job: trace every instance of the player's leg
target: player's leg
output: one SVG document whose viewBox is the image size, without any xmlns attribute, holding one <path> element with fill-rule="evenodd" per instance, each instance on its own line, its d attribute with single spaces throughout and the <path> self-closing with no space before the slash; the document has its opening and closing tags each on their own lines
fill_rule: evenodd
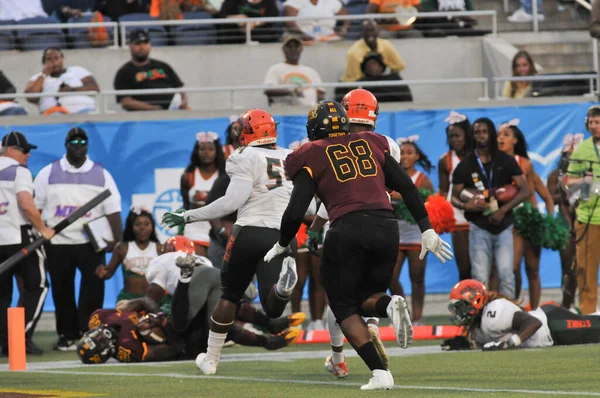
<svg viewBox="0 0 600 398">
<path fill-rule="evenodd" d="M 344 335 L 330 307 L 327 305 L 327 325 L 330 337 L 331 355 L 325 359 L 325 369 L 338 378 L 345 378 L 348 374 L 348 370 L 347 365 L 343 351 Z"/>
<path fill-rule="evenodd" d="M 273 319 L 268 317 L 265 313 L 259 310 L 250 303 L 246 301 L 241 301 L 237 309 L 236 319 L 243 322 L 253 324 L 267 330 L 273 334 L 277 334 L 291 327 L 301 325 L 307 317 L 303 312 L 299 312 Z"/>
<path fill-rule="evenodd" d="M 311 319 L 315 321 L 315 330 L 321 330 L 325 329 L 325 325 L 323 322 L 323 317 L 325 309 L 327 305 L 327 300 L 320 273 L 320 258 L 311 254 L 309 260 L 309 287 L 308 291 L 309 299 L 309 304 Z"/>
<path fill-rule="evenodd" d="M 568 309 L 573 305 L 575 297 L 575 293 L 577 286 L 577 282 L 573 267 L 573 263 L 575 252 L 575 244 L 570 238 L 565 247 L 559 252 L 560 256 L 562 275 L 562 289 L 563 293 L 561 306 Z"/>
<path fill-rule="evenodd" d="M 88 321 L 93 312 L 103 307 L 105 286 L 104 281 L 96 276 L 95 271 L 98 266 L 106 263 L 105 252 L 96 253 L 90 243 L 75 246 L 77 266 L 81 274 L 81 278 L 77 314 L 80 334 L 84 333 L 88 328 Z"/>
<path fill-rule="evenodd" d="M 404 297 L 404 291 L 402 286 L 400 282 L 400 275 L 403 264 L 406 258 L 406 252 L 403 250 L 399 250 L 395 264 L 389 287 L 390 293 L 393 295 L 399 295 Z"/>
<path fill-rule="evenodd" d="M 456 261 L 459 273 L 459 280 L 471 279 L 471 262 L 468 249 L 469 245 L 469 232 L 468 225 L 465 229 L 457 230 L 452 233 L 452 242 L 453 248 L 457 248 L 454 251 L 455 261 Z"/>
<path fill-rule="evenodd" d="M 525 267 L 529 285 L 529 290 L 530 306 L 531 310 L 535 310 L 539 306 L 541 295 L 541 284 L 539 272 L 541 253 L 541 246 L 535 246 L 529 242 L 525 242 Z"/>
<path fill-rule="evenodd" d="M 244 328 L 244 323 L 236 320 L 228 332 L 228 339 L 238 344 L 245 346 L 249 346 L 262 347 L 268 350 L 277 350 L 285 347 L 294 342 L 301 334 L 300 329 L 295 328 L 291 328 L 276 334 L 258 334 L 251 330 Z"/>
<path fill-rule="evenodd" d="M 293 290 L 290 301 L 292 310 L 292 312 L 300 312 L 301 308 L 301 304 L 303 293 L 304 287 L 307 279 L 309 264 L 309 255 L 308 251 L 304 252 L 300 252 L 301 248 L 295 257 L 296 263 L 296 268 L 298 279 L 297 283 Z"/>
<path fill-rule="evenodd" d="M 585 316 L 575 314 L 565 308 L 553 305 L 542 305 L 541 308 L 547 316 L 548 324 L 555 345 L 593 344 L 600 343 L 600 316 L 591 315 Z"/>
<path fill-rule="evenodd" d="M 256 251 L 252 244 L 252 235 L 254 231 L 250 230 L 246 227 L 236 227 L 233 230 L 227 247 L 221 272 L 222 294 L 212 313 L 207 353 L 200 353 L 196 359 L 196 364 L 204 374 L 215 374 L 227 335 L 235 319 L 237 306 L 255 273 L 254 265 L 259 261 L 261 253 Z"/>
<path fill-rule="evenodd" d="M 513 257 L 514 264 L 513 262 L 514 269 L 513 267 L 515 286 L 515 293 L 514 298 L 519 300 L 521 292 L 522 286 L 522 277 L 521 266 L 523 258 L 525 254 L 525 241 L 516 231 L 516 229 L 513 229 L 513 246 L 514 250 Z"/>
<path fill-rule="evenodd" d="M 411 296 L 412 314 L 412 321 L 413 325 L 422 325 L 422 316 L 424 304 L 425 292 L 425 273 L 427 257 L 421 260 L 419 257 L 420 251 L 412 250 L 407 251 L 409 267 L 409 275 L 411 280 L 412 290 Z"/>
</svg>

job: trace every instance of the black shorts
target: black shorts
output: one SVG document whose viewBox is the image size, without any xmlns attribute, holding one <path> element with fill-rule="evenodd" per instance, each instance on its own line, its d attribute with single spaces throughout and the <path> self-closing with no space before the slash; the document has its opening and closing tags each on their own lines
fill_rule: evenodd
<svg viewBox="0 0 600 398">
<path fill-rule="evenodd" d="M 585 344 L 600 343 L 600 316 L 584 316 L 575 314 L 564 308 L 553 305 L 543 305 L 541 308 L 547 316 L 548 324 L 554 344 L 555 345 L 566 345 Z"/>
<path fill-rule="evenodd" d="M 223 294 L 222 298 L 237 304 L 242 298 L 246 289 L 256 273 L 261 303 L 265 307 L 265 302 L 272 287 L 278 281 L 284 256 L 278 256 L 269 263 L 264 262 L 263 258 L 279 239 L 280 234 L 278 229 L 248 226 L 241 227 L 236 225 L 234 227 L 225 252 L 221 274 Z M 297 243 L 295 238 L 290 244 L 294 257 L 297 250 Z"/>
<path fill-rule="evenodd" d="M 375 293 L 386 292 L 390 283 L 398 252 L 399 231 L 396 217 L 392 212 L 382 210 L 349 213 L 336 220 L 325 236 L 321 272 L 323 283 L 329 299 L 330 306 L 338 322 L 354 314 L 360 314 L 360 307 L 363 301 Z"/>
</svg>

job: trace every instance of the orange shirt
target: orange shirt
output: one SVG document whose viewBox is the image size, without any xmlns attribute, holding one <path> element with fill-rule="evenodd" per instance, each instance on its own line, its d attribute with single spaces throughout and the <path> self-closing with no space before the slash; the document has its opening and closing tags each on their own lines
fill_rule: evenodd
<svg viewBox="0 0 600 398">
<path fill-rule="evenodd" d="M 378 8 L 378 12 L 383 14 L 388 13 L 396 13 L 400 11 L 404 8 L 411 7 L 416 7 L 421 4 L 421 0 L 370 0 L 370 4 L 375 4 Z M 404 30 L 412 28 L 411 24 L 407 25 L 396 24 L 394 25 L 385 25 L 381 24 L 381 27 L 387 30 L 394 31 Z"/>
</svg>

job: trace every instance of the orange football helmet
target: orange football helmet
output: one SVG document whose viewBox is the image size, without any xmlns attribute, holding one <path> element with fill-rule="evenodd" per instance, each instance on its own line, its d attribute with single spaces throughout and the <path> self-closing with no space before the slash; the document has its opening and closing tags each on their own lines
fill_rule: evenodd
<svg viewBox="0 0 600 398">
<path fill-rule="evenodd" d="M 452 289 L 450 293 L 450 301 L 448 308 L 452 315 L 451 318 L 453 322 L 458 325 L 467 325 L 472 322 L 483 309 L 487 303 L 488 297 L 488 291 L 484 284 L 474 279 L 467 279 L 457 283 Z"/>
<path fill-rule="evenodd" d="M 176 252 L 182 252 L 190 254 L 195 254 L 195 244 L 188 238 L 183 236 L 177 235 L 179 236 L 174 236 L 169 238 L 165 243 L 163 247 L 163 253 Z"/>
<path fill-rule="evenodd" d="M 270 113 L 262 109 L 253 109 L 246 112 L 240 119 L 241 129 L 240 127 L 239 141 L 242 146 L 258 146 L 271 144 L 275 144 L 277 140 L 277 135 L 276 122 Z"/>
<path fill-rule="evenodd" d="M 371 126 L 375 126 L 379 111 L 378 102 L 376 98 L 370 91 L 363 89 L 356 89 L 347 93 L 343 98 L 341 102 L 348 114 L 349 120 L 351 124 L 363 124 Z"/>
</svg>

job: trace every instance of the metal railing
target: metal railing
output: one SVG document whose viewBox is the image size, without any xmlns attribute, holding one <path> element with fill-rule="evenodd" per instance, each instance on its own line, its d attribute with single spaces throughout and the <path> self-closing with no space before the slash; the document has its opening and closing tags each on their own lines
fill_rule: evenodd
<svg viewBox="0 0 600 398">
<path fill-rule="evenodd" d="M 0 31 L 13 31 L 28 30 L 51 29 L 68 29 L 73 28 L 82 29 L 104 27 L 113 29 L 113 43 L 111 47 L 115 48 L 119 48 L 118 36 L 117 31 L 118 33 L 119 23 L 117 22 L 88 22 L 84 23 L 70 23 L 48 24 L 34 24 L 12 25 L 0 25 Z"/>
<path fill-rule="evenodd" d="M 532 0 L 532 5 L 533 29 L 534 33 L 539 31 L 539 25 L 538 16 L 539 12 L 537 2 L 537 0 Z M 575 0 L 575 2 L 586 9 L 591 12 L 592 7 L 589 3 L 584 0 Z M 503 0 L 503 5 L 504 13 L 509 13 L 509 0 Z"/>
<path fill-rule="evenodd" d="M 588 95 L 595 95 L 594 84 L 596 81 L 596 88 L 598 83 L 599 78 L 598 74 L 579 74 L 577 75 L 569 74 L 563 75 L 547 75 L 525 76 L 494 77 L 492 79 L 494 87 L 495 98 L 502 98 L 500 84 L 509 81 L 521 82 L 522 81 L 530 82 L 541 81 L 566 81 L 589 80 L 589 91 Z"/>
</svg>

